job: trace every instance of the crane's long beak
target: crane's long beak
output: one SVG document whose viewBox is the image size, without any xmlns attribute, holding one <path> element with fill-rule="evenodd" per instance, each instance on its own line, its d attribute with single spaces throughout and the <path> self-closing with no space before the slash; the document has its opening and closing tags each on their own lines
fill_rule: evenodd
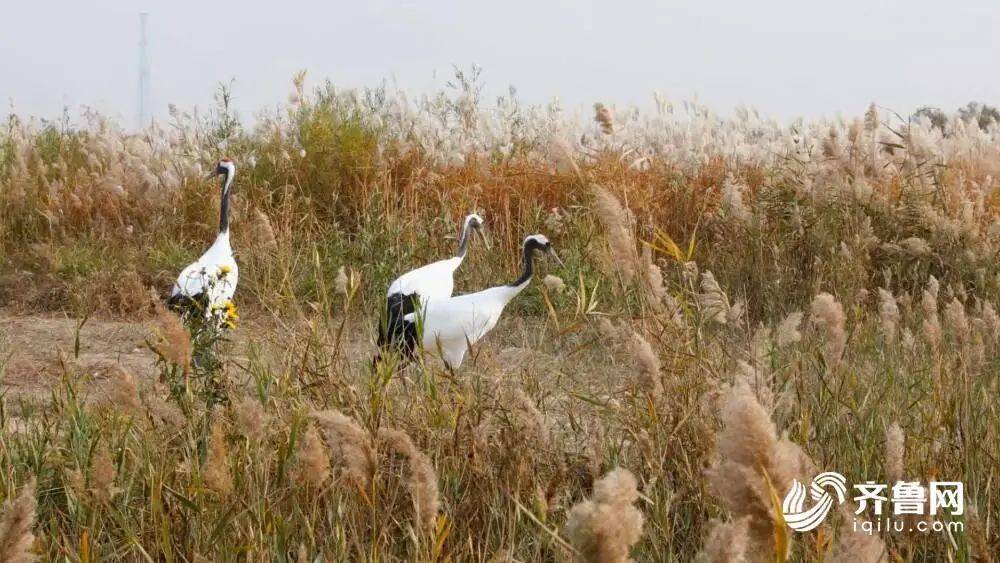
<svg viewBox="0 0 1000 563">
<path fill-rule="evenodd" d="M 548 252 L 547 250 L 548 255 L 558 263 L 560 267 L 565 267 L 565 265 L 556 253 L 554 249 L 551 247 L 549 247 Z"/>
<path fill-rule="evenodd" d="M 491 251 L 491 244 L 489 238 L 484 229 L 480 228 L 481 229 L 477 229 L 487 251 Z"/>
</svg>

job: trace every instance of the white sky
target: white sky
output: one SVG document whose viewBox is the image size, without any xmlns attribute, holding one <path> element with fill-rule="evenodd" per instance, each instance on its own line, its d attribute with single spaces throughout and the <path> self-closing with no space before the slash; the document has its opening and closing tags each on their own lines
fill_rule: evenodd
<svg viewBox="0 0 1000 563">
<path fill-rule="evenodd" d="M 305 68 L 313 85 L 328 77 L 339 86 L 375 86 L 383 79 L 393 79 L 410 92 L 433 90 L 450 77 L 452 66 L 480 65 L 491 96 L 514 84 L 525 102 L 545 102 L 556 96 L 570 109 L 600 101 L 649 106 L 654 90 L 675 101 L 695 98 L 723 113 L 742 103 L 779 118 L 861 113 L 871 100 L 904 113 L 924 104 L 952 109 L 973 99 L 1000 105 L 1000 3 L 993 0 L 842 0 L 833 3 L 804 0 L 627 0 L 602 2 L 583 0 L 373 0 L 369 1 L 231 0 L 4 0 L 0 15 L 0 97 L 22 114 L 57 117 L 63 106 L 91 105 L 132 125 L 136 114 L 138 12 L 148 10 L 152 100 L 156 115 L 164 115 L 168 101 L 183 107 L 207 105 L 218 82 L 235 78 L 235 103 L 243 116 L 287 100 L 292 73 Z"/>
</svg>

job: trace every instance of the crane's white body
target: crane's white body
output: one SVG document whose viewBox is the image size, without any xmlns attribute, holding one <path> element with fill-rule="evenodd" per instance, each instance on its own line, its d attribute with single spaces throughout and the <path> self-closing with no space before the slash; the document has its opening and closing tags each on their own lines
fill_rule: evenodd
<svg viewBox="0 0 1000 563">
<path fill-rule="evenodd" d="M 484 221 L 478 214 L 472 213 L 465 218 L 458 252 L 456 256 L 434 262 L 410 271 L 400 276 L 390 284 L 386 296 L 390 298 L 395 295 L 404 296 L 418 295 L 421 305 L 425 306 L 429 300 L 450 297 L 454 289 L 454 273 L 463 263 L 467 250 L 472 228 L 479 229 Z"/>
<path fill-rule="evenodd" d="M 209 308 L 221 307 L 234 296 L 238 281 L 238 266 L 234 258 L 231 246 L 229 230 L 219 233 L 211 247 L 197 260 L 183 269 L 172 288 L 171 297 L 182 296 L 194 299 L 206 293 Z"/>
<path fill-rule="evenodd" d="M 384 321 L 380 328 L 377 344 L 383 352 L 389 346 L 396 347 L 406 358 L 412 358 L 416 345 L 416 335 L 411 322 L 408 326 L 404 319 L 405 315 L 424 309 L 432 302 L 450 298 L 454 289 L 454 273 L 462 264 L 467 252 L 472 230 L 482 228 L 483 218 L 474 212 L 465 218 L 457 254 L 453 257 L 437 261 L 415 269 L 400 276 L 391 283 L 386 294 L 386 305 Z M 376 355 L 375 362 L 380 362 L 381 352 Z"/>
<path fill-rule="evenodd" d="M 489 333 L 497 324 L 507 304 L 528 285 L 528 281 L 518 286 L 502 286 L 491 288 L 475 293 L 462 295 L 445 299 L 430 300 L 422 309 L 421 318 L 417 318 L 418 313 L 411 313 L 404 316 L 404 322 L 421 324 L 422 329 L 422 344 L 425 350 L 440 350 L 443 360 L 453 369 L 459 368 L 470 345 L 475 344 Z"/>
<path fill-rule="evenodd" d="M 235 293 L 238 281 L 238 266 L 234 258 L 230 240 L 229 219 L 229 200 L 236 170 L 234 164 L 228 159 L 221 159 L 213 175 L 224 175 L 222 183 L 222 196 L 220 202 L 220 225 L 218 235 L 210 248 L 195 261 L 183 269 L 172 288 L 170 303 L 182 307 L 188 307 L 191 301 L 200 301 L 207 306 L 204 315 L 208 317 L 231 301 Z"/>
<path fill-rule="evenodd" d="M 454 289 L 454 274 L 463 262 L 464 256 L 456 256 L 451 258 L 431 263 L 403 274 L 391 283 L 387 292 L 387 297 L 397 294 L 407 296 L 416 294 L 420 298 L 421 306 L 425 306 L 431 299 L 446 298 L 451 297 Z"/>
<path fill-rule="evenodd" d="M 533 275 L 533 255 L 535 251 L 544 250 L 554 255 L 550 241 L 543 235 L 537 234 L 526 237 L 522 246 L 523 260 L 523 271 L 520 277 L 513 283 L 455 297 L 431 299 L 418 310 L 403 316 L 404 332 L 417 335 L 424 350 L 439 350 L 444 361 L 452 370 L 460 367 L 470 346 L 480 341 L 496 326 L 507 304 L 529 285 Z"/>
</svg>

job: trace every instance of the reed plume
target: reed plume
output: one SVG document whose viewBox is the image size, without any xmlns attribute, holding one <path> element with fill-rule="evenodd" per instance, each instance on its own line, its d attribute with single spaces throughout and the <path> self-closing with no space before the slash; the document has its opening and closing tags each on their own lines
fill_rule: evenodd
<svg viewBox="0 0 1000 563">
<path fill-rule="evenodd" d="M 117 492 L 114 484 L 117 472 L 109 450 L 104 440 L 101 439 L 93 455 L 90 466 L 90 492 L 97 503 L 109 503 Z"/>
<path fill-rule="evenodd" d="M 140 412 L 141 402 L 137 386 L 134 377 L 119 364 L 115 364 L 114 368 L 111 371 L 111 376 L 106 386 L 108 399 L 110 405 L 125 413 L 133 415 Z"/>
<path fill-rule="evenodd" d="M 951 333 L 958 342 L 964 344 L 968 343 L 970 332 L 970 324 L 963 305 L 957 298 L 953 298 L 945 307 L 944 312 L 945 321 Z"/>
<path fill-rule="evenodd" d="M 900 315 L 897 302 L 892 293 L 883 288 L 879 288 L 879 318 L 883 334 L 888 342 L 894 342 L 896 338 Z"/>
<path fill-rule="evenodd" d="M 313 413 L 312 417 L 325 432 L 327 443 L 330 448 L 333 460 L 338 464 L 349 481 L 366 490 L 370 485 L 375 465 L 375 454 L 369 435 L 352 419 L 335 410 L 327 410 Z"/>
<path fill-rule="evenodd" d="M 885 471 L 889 484 L 895 483 L 903 479 L 904 471 L 905 436 L 901 427 L 897 422 L 893 422 L 886 430 L 885 439 Z"/>
<path fill-rule="evenodd" d="M 660 374 L 660 360 L 647 340 L 639 333 L 633 332 L 629 343 L 631 354 L 637 368 L 637 388 L 655 399 L 663 394 L 663 386 Z"/>
<path fill-rule="evenodd" d="M 179 317 L 162 307 L 159 307 L 155 321 L 158 339 L 153 345 L 156 352 L 165 359 L 170 362 L 187 369 L 190 365 L 192 354 L 192 345 L 190 336 Z"/>
<path fill-rule="evenodd" d="M 263 440 L 266 436 L 267 432 L 268 416 L 260 402 L 256 398 L 250 397 L 244 397 L 234 405 L 232 410 L 237 429 L 245 436 L 253 442 L 257 443 Z"/>
<path fill-rule="evenodd" d="M 724 522 L 714 519 L 709 522 L 709 531 L 702 548 L 694 560 L 698 563 L 743 563 L 746 559 L 746 552 L 749 540 L 749 528 L 750 516 L 745 516 L 729 522 Z"/>
<path fill-rule="evenodd" d="M 928 282 L 927 288 L 922 292 L 921 305 L 924 314 L 924 318 L 922 322 L 922 333 L 924 338 L 933 350 L 937 350 L 941 340 L 942 331 L 938 311 L 939 306 L 938 302 L 939 288 L 939 284 L 937 280 L 934 276 L 930 276 Z"/>
<path fill-rule="evenodd" d="M 794 479 L 803 477 L 812 467 L 812 463 L 799 447 L 785 438 L 780 438 L 767 410 L 760 404 L 751 388 L 743 382 L 723 389 L 719 398 L 720 410 L 719 415 L 723 426 L 716 438 L 713 464 L 705 473 L 714 496 L 737 518 L 748 517 L 748 541 L 746 555 L 749 561 L 766 561 L 787 554 L 775 552 L 780 543 L 775 541 L 776 533 L 785 531 L 775 528 L 776 517 L 770 491 L 772 486 L 781 499 Z"/>
<path fill-rule="evenodd" d="M 811 306 L 811 321 L 823 330 L 825 342 L 824 351 L 827 363 L 834 366 L 839 363 L 845 349 L 847 337 L 845 330 L 845 316 L 841 305 L 830 293 L 820 293 L 814 297 Z"/>
<path fill-rule="evenodd" d="M 966 510 L 967 533 L 969 540 L 969 544 L 972 549 L 972 560 L 976 563 L 992 563 L 993 559 L 991 554 L 994 550 L 990 547 L 990 540 L 983 522 L 975 505 L 967 505 Z"/>
<path fill-rule="evenodd" d="M 255 209 L 252 220 L 249 227 L 252 234 L 252 239 L 255 243 L 255 247 L 261 250 L 268 252 L 275 250 L 277 247 L 277 240 L 271 223 L 268 215 L 259 209 Z"/>
<path fill-rule="evenodd" d="M 414 506 L 415 519 L 419 529 L 427 533 L 431 533 L 435 530 L 435 526 L 440 505 L 436 473 L 429 457 L 417 449 L 410 438 L 404 431 L 393 429 L 384 429 L 379 432 L 380 441 L 390 450 L 407 459 L 408 463 L 408 472 L 407 487 L 410 493 Z"/>
<path fill-rule="evenodd" d="M 566 288 L 565 282 L 559 277 L 549 274 L 543 278 L 543 284 L 548 291 L 555 293 L 562 293 Z"/>
<path fill-rule="evenodd" d="M 233 484 L 227 445 L 223 428 L 221 422 L 214 422 L 211 428 L 206 459 L 202 474 L 204 482 L 207 487 L 221 496 L 225 497 L 231 494 L 233 490 Z"/>
<path fill-rule="evenodd" d="M 843 522 L 841 526 L 829 558 L 829 563 L 888 563 L 890 560 L 888 551 L 884 543 L 879 536 L 868 533 L 862 530 L 860 521 L 848 507 L 851 503 L 843 505 L 840 511 Z"/>
<path fill-rule="evenodd" d="M 615 268 L 628 280 L 632 282 L 639 271 L 635 240 L 632 230 L 634 220 L 631 214 L 611 192 L 601 186 L 595 185 L 591 187 L 594 195 L 594 211 L 604 230 L 606 239 L 613 259 Z"/>
<path fill-rule="evenodd" d="M 728 297 L 719 285 L 711 271 L 706 271 L 701 274 L 701 291 L 698 295 L 698 301 L 705 319 L 709 322 L 715 322 L 721 324 L 727 324 L 732 315 Z"/>
<path fill-rule="evenodd" d="M 614 134 L 615 130 L 614 116 L 612 110 L 600 102 L 594 104 L 595 115 L 594 120 L 600 127 L 603 134 L 608 135 Z"/>
<path fill-rule="evenodd" d="M 19 494 L 15 497 L 8 498 L 0 511 L 0 561 L 7 563 L 31 563 L 39 559 L 31 550 L 35 540 L 32 528 L 35 519 L 36 503 L 35 495 L 36 481 L 33 476 L 22 488 Z"/>
<path fill-rule="evenodd" d="M 310 424 L 300 438 L 296 454 L 298 469 L 298 477 L 301 482 L 316 487 L 322 486 L 330 476 L 330 458 L 327 448 L 315 427 Z"/>
<path fill-rule="evenodd" d="M 334 281 L 334 287 L 336 294 L 347 297 L 349 289 L 349 280 L 345 266 L 340 266 L 338 269 L 337 275 Z"/>
<path fill-rule="evenodd" d="M 180 428 L 185 424 L 187 420 L 184 414 L 179 407 L 175 404 L 166 400 L 154 391 L 146 394 L 145 399 L 145 404 L 146 412 L 153 424 L 165 427 L 169 429 L 175 429 Z"/>
<path fill-rule="evenodd" d="M 633 504 L 639 497 L 636 480 L 628 470 L 616 467 L 594 484 L 594 493 L 591 499 L 579 502 L 570 509 L 565 527 L 566 537 L 577 551 L 583 561 L 590 563 L 621 563 L 633 561 L 629 557 L 632 546 L 638 542 L 642 535 L 643 515 Z"/>
<path fill-rule="evenodd" d="M 802 337 L 799 329 L 804 313 L 796 311 L 788 314 L 777 327 L 776 342 L 779 348 L 783 348 L 800 341 Z"/>
</svg>

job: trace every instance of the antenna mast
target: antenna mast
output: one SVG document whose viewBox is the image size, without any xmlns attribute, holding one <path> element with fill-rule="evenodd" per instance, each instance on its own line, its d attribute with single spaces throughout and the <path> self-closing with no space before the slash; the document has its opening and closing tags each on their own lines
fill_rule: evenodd
<svg viewBox="0 0 1000 563">
<path fill-rule="evenodd" d="M 139 14 L 140 26 L 139 58 L 138 81 L 138 102 L 137 113 L 138 127 L 143 127 L 146 123 L 146 115 L 148 100 L 149 77 L 150 75 L 147 54 L 147 21 L 148 13 L 144 12 Z"/>
</svg>

